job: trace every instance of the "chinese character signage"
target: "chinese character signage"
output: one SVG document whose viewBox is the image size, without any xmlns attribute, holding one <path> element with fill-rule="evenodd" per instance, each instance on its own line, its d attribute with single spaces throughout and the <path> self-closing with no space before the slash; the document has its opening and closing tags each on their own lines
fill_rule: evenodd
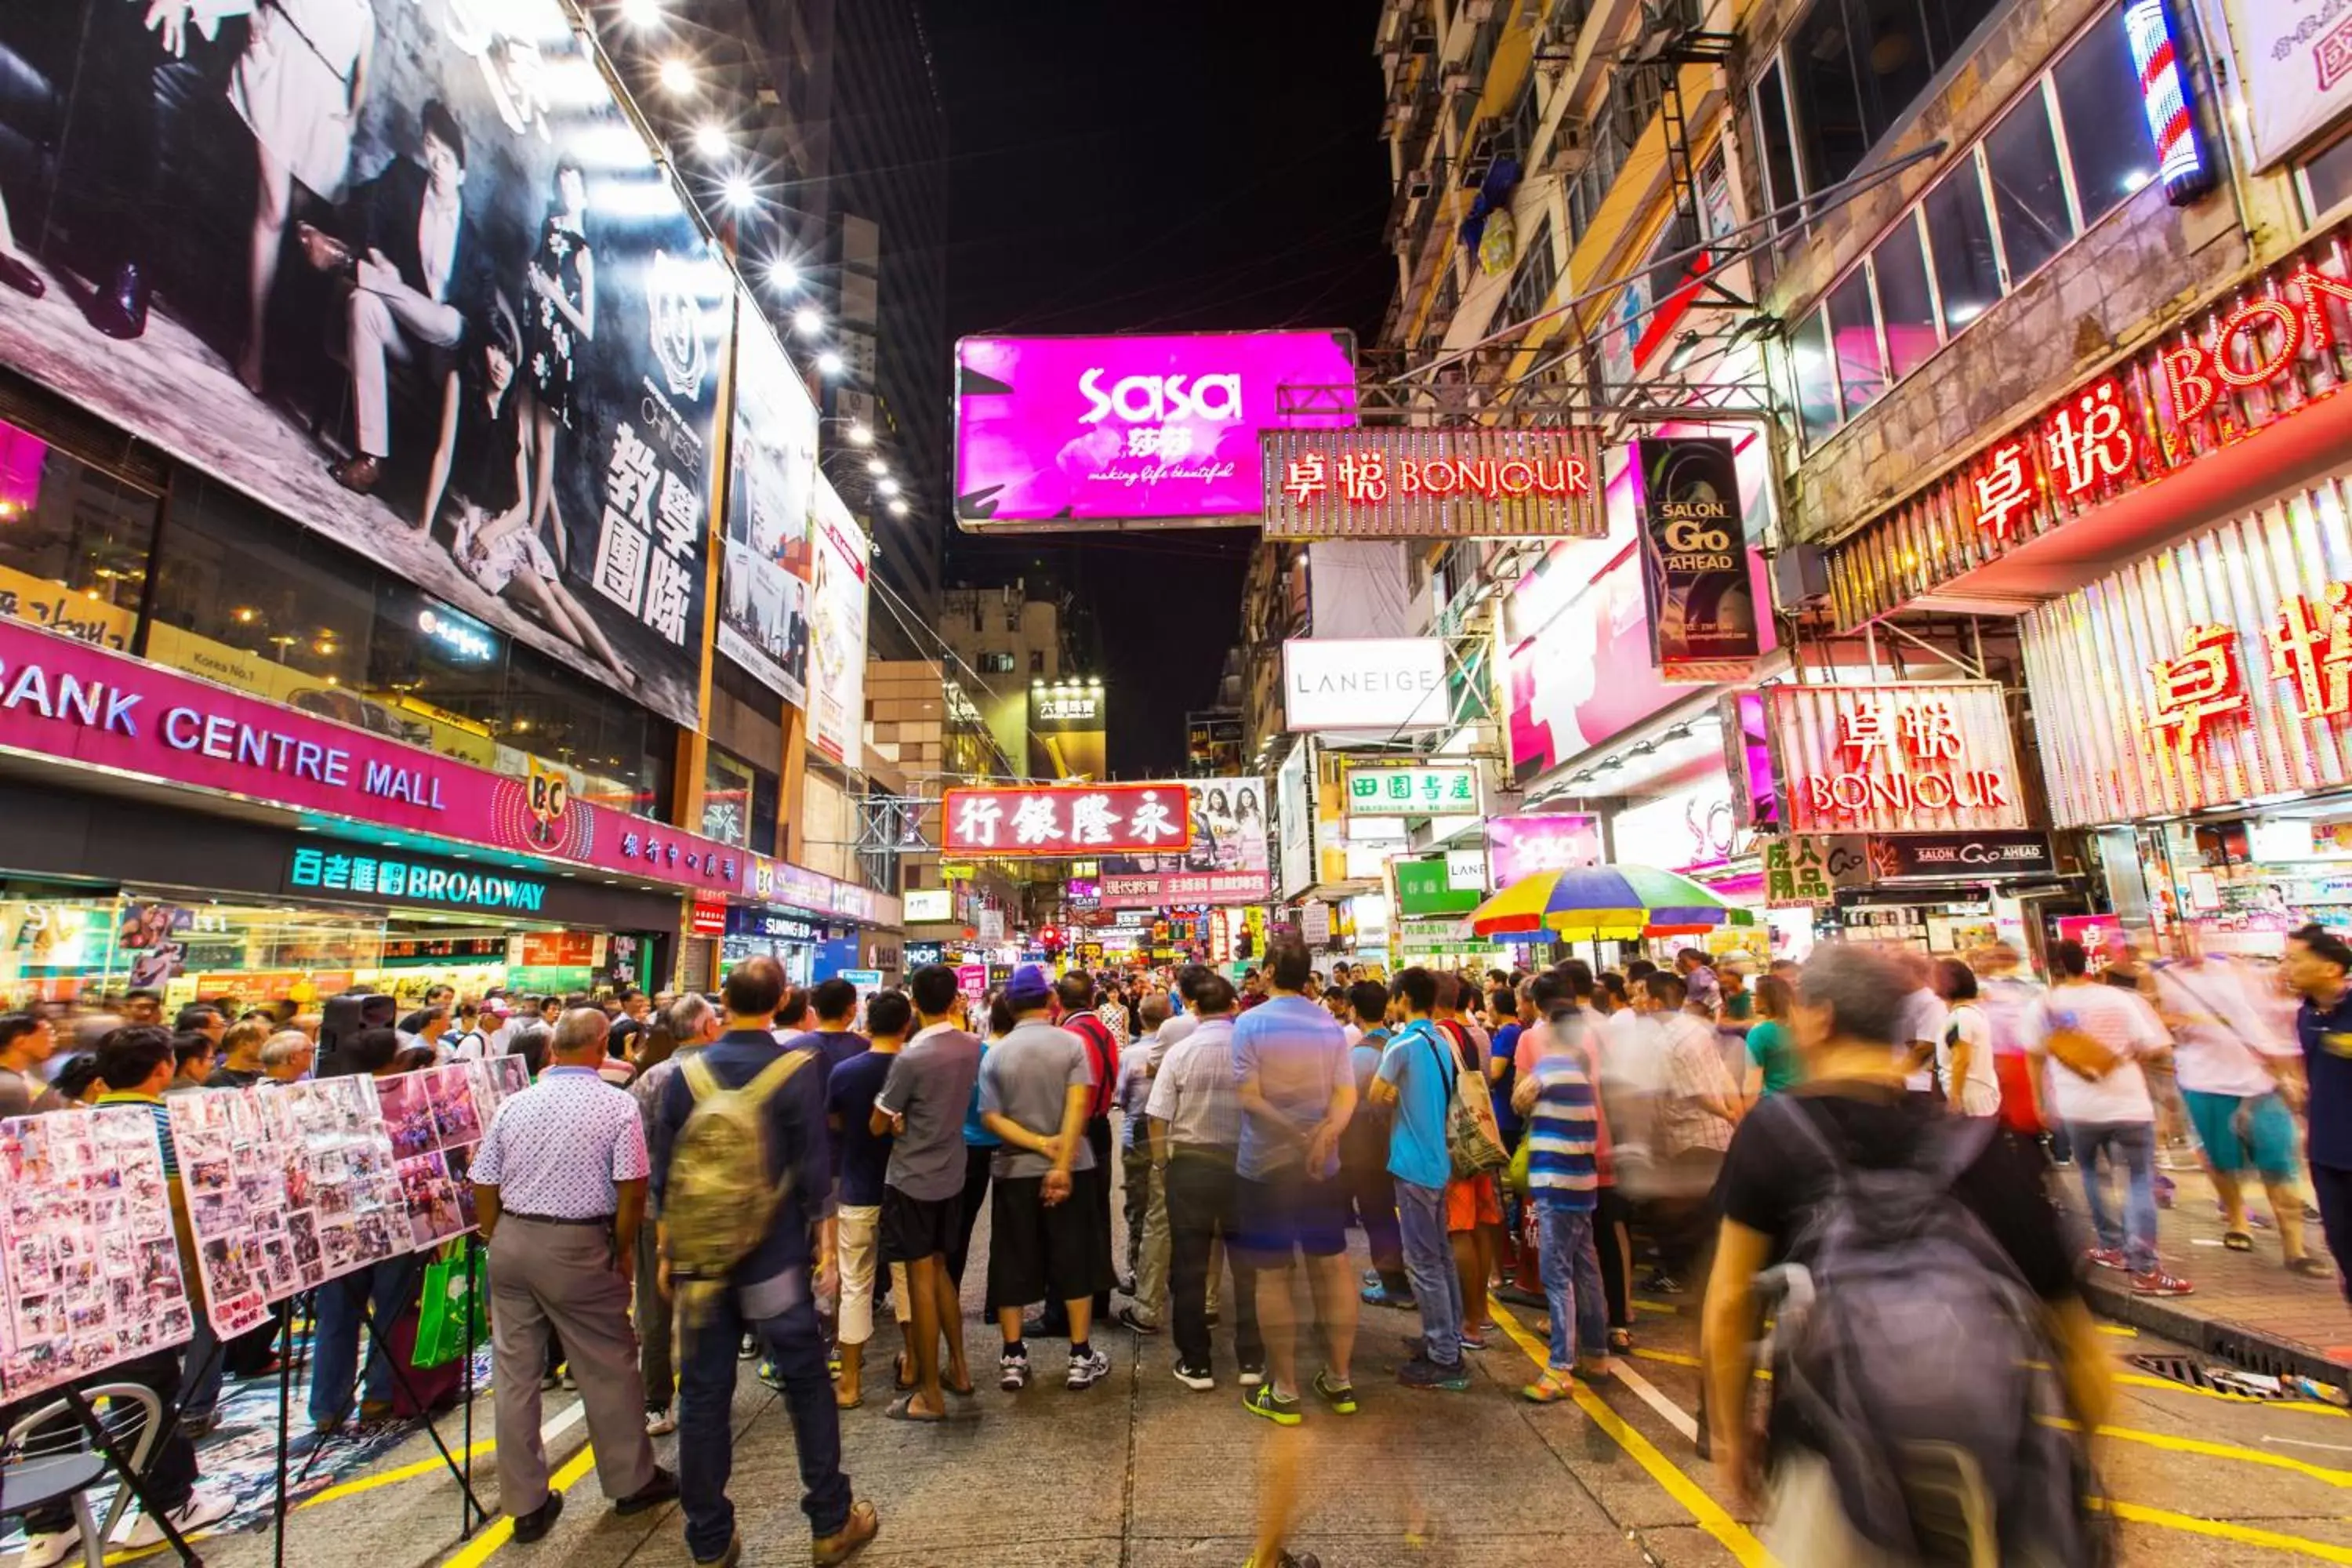
<svg viewBox="0 0 2352 1568">
<path fill-rule="evenodd" d="M 1400 859 L 1391 862 L 1397 891 L 1397 910 L 1402 917 L 1464 914 L 1475 910 L 1485 898 L 1483 877 L 1456 880 L 1447 857 L 1441 856 L 1426 859 Z"/>
<path fill-rule="evenodd" d="M 817 471 L 818 413 L 801 375 L 749 298 L 740 304 L 729 460 L 730 485 L 724 525 L 723 578 L 716 641 L 723 653 L 795 707 L 807 705 L 819 487 L 831 488 Z"/>
<path fill-rule="evenodd" d="M 1794 832 L 1921 833 L 2023 828 L 2027 824 L 2004 695 L 1994 682 L 1864 686 L 1776 685 L 1763 689 L 1776 773 L 1785 795 L 1783 818 Z"/>
<path fill-rule="evenodd" d="M 1499 890 L 1532 874 L 1597 865 L 1601 859 L 1599 818 L 1587 815 L 1557 815 L 1551 816 L 1492 818 L 1485 828 L 1493 889 Z"/>
<path fill-rule="evenodd" d="M 1369 765 L 1346 768 L 1343 784 L 1344 811 L 1350 816 L 1426 817 L 1439 816 L 1475 816 L 1480 811 L 1478 771 L 1475 765 L 1384 766 Z"/>
<path fill-rule="evenodd" d="M 1801 908 L 1832 904 L 1838 889 L 1868 884 L 1870 868 L 1865 839 L 1853 836 L 1790 835 L 1766 840 L 1761 847 L 1768 908 Z"/>
<path fill-rule="evenodd" d="M 1186 786 L 1180 784 L 1109 784 L 947 790 L 941 802 L 947 853 L 990 857 L 1114 856 L 1124 853 L 1180 856 L 1192 846 L 1192 828 Z"/>
<path fill-rule="evenodd" d="M 1265 781 L 1257 777 L 1228 776 L 1191 780 L 1157 786 L 1164 791 L 1182 791 L 1189 795 L 1192 836 L 1189 847 L 1150 854 L 1106 854 L 1099 862 L 1098 904 L 1106 910 L 1147 909 L 1178 904 L 1223 905 L 1263 903 L 1274 896 Z M 1075 900 L 1082 883 L 1066 884 Z"/>
<path fill-rule="evenodd" d="M 2251 515 L 2229 521 L 2032 611 L 2021 621 L 2038 739 L 2057 826 L 2086 826 L 2200 810 L 2265 795 L 2352 786 L 2352 540 L 2343 524 L 2347 486 L 2332 478 Z"/>
<path fill-rule="evenodd" d="M 544 881 L 513 875 L 496 868 L 423 861 L 408 856 L 381 852 L 373 847 L 327 843 L 298 847 L 291 856 L 283 881 L 286 890 L 327 895 L 359 895 L 401 903 L 504 913 L 534 914 L 543 910 L 549 888 Z"/>
<path fill-rule="evenodd" d="M 870 545 L 866 533 L 828 481 L 819 477 L 812 544 L 815 569 L 811 590 L 810 733 L 821 752 L 862 768 L 866 714 L 864 680 L 867 651 Z"/>
<path fill-rule="evenodd" d="M 1826 556 L 1835 619 L 1846 630 L 1954 584 L 2092 510 L 2183 469 L 2308 408 L 2337 389 L 2344 353 L 2352 347 L 2352 287 L 2338 258 L 2347 231 L 2339 226 L 2227 296 L 2204 302 L 2176 327 L 2126 361 L 2068 393 L 2021 427 L 2006 430 L 1975 458 L 1829 549 Z M 2341 56 L 2352 79 L 2352 33 L 2339 27 Z M 2300 102 L 2282 95 L 2272 107 Z"/>
<path fill-rule="evenodd" d="M 1353 342 L 1344 331 L 1299 331 L 1096 338 L 966 338 L 957 344 L 956 433 L 956 517 L 965 527 L 1023 524 L 1029 528 L 1090 527 L 1110 520 L 1255 521 L 1264 503 L 1260 432 L 1280 426 L 1348 427 L 1355 423 Z"/>
<path fill-rule="evenodd" d="M 1269 430 L 1265 437 L 1265 531 L 1268 538 L 1602 537 L 1606 534 L 1598 433 L 1589 426 L 1519 429 L 1501 426 Z"/>
<path fill-rule="evenodd" d="M 1031 685 L 1028 700 L 1028 773 L 1034 777 L 1102 779 L 1108 773 L 1107 726 L 1104 692 L 1098 683 L 1063 682 Z"/>
<path fill-rule="evenodd" d="M 2238 104 L 2242 107 L 2256 168 L 2275 164 L 2326 128 L 2338 121 L 2352 104 L 2352 18 L 2301 0 L 2231 0 L 2225 7 L 2239 71 Z"/>
<path fill-rule="evenodd" d="M 1708 682 L 1738 679 L 1749 673 L 1761 649 L 1758 620 L 1763 610 L 1752 589 L 1732 443 L 1717 438 L 1639 439 L 1633 449 L 1638 470 L 1643 576 L 1654 665 L 1665 681 Z"/>
<path fill-rule="evenodd" d="M 48 155 L 8 189 L 17 239 L 47 298 L 0 313 L 0 360 L 490 628 L 687 724 L 696 721 L 713 425 L 730 312 L 730 277 L 680 201 L 670 172 L 610 92 L 593 47 L 559 2 L 203 5 L 133 5 L 58 3 L 0 6 L 0 58 L 41 63 Z M 281 194 L 263 186 L 254 231 L 256 154 Z M 199 212 L 227 226 L 200 233 L 185 220 Z"/>
</svg>

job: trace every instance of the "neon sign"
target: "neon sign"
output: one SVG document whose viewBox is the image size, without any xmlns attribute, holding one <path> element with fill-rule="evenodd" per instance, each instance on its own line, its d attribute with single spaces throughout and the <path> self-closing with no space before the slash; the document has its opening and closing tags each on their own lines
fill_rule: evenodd
<svg viewBox="0 0 2352 1568">
<path fill-rule="evenodd" d="M 2326 584 L 2316 603 L 2299 593 L 2282 598 L 2265 634 L 2271 679 L 2292 683 L 2298 719 L 2307 722 L 2352 715 L 2352 582 Z M 2179 658 L 2157 660 L 2149 668 L 2156 686 L 2153 727 L 2168 733 L 2175 750 L 2186 760 L 2210 736 L 2210 721 L 2230 715 L 2251 715 L 2252 696 L 2240 658 L 2241 634 L 2234 626 L 2209 624 L 2190 627 Z"/>
<path fill-rule="evenodd" d="M 1789 796 L 1786 818 L 1796 832 L 1853 831 L 1907 833 L 2024 827 L 2025 822 L 2004 698 L 1994 684 L 1963 683 L 1853 687 L 1774 686 L 1763 691 L 1779 773 Z"/>
</svg>

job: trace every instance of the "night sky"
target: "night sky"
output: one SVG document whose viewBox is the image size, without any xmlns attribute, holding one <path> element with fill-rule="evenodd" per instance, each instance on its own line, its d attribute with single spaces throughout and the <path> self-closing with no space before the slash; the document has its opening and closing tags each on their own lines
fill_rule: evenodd
<svg viewBox="0 0 2352 1568">
<path fill-rule="evenodd" d="M 1381 0 L 1201 0 L 1181 6 L 1105 4 L 1103 0 L 931 0 L 926 7 L 952 137 L 949 321 L 955 336 L 1000 331 L 1068 333 L 1348 327 L 1370 342 L 1394 282 L 1394 264 L 1381 237 L 1390 195 L 1381 126 L 1383 81 L 1371 47 Z M 1112 773 L 1128 778 L 1173 771 L 1182 761 L 1184 712 L 1212 702 L 1221 665 L 1237 637 L 1240 585 L 1255 530 L 1224 530 L 980 542 L 950 529 L 949 581 L 1008 582 L 1033 561 L 1049 565 L 1092 607 L 1104 658 Z"/>
</svg>

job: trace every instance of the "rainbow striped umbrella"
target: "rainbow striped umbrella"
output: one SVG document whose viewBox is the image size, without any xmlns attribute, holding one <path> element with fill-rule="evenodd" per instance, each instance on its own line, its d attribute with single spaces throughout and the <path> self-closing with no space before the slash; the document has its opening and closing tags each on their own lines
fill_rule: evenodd
<svg viewBox="0 0 2352 1568">
<path fill-rule="evenodd" d="M 1721 925 L 1752 925 L 1750 911 L 1727 906 L 1701 885 L 1677 874 L 1645 867 L 1604 865 L 1538 873 L 1523 879 L 1488 899 L 1469 918 L 1474 931 L 1483 938 L 1551 935 L 1566 940 L 1614 939 L 1696 934 Z"/>
</svg>

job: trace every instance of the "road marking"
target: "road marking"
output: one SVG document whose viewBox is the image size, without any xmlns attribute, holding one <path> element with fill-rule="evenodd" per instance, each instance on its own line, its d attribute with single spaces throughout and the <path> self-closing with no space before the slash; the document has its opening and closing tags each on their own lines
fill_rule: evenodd
<svg viewBox="0 0 2352 1568">
<path fill-rule="evenodd" d="M 1620 1361 L 1615 1369 L 1616 1379 L 1687 1440 L 1696 1443 L 1698 1436 L 1698 1428 L 1695 1417 L 1685 1412 L 1651 1384 Z"/>
<path fill-rule="evenodd" d="M 1581 1412 L 1612 1439 L 1689 1513 L 1701 1528 L 1718 1541 L 1744 1568 L 1777 1568 L 1777 1563 L 1752 1533 L 1643 1436 L 1580 1381 L 1573 1384 L 1572 1399 Z M 1490 1300 L 1489 1312 L 1540 1371 L 1548 1366 L 1549 1349 L 1523 1328 L 1507 1310 Z"/>
<path fill-rule="evenodd" d="M 2337 1487 L 2352 1487 L 2352 1470 L 2335 1468 L 2232 1444 L 2111 1426 L 2097 1427 L 2097 1436 L 2171 1451 L 2261 1465 L 2269 1468 L 2290 1470 Z M 2080 1431 L 2079 1423 L 2057 1418 L 2048 1424 L 2066 1430 Z"/>
<path fill-rule="evenodd" d="M 441 1568 L 478 1568 L 512 1538 L 514 1521 L 511 1515 L 500 1514 L 469 1543 L 442 1563 Z M 562 1492 L 584 1477 L 594 1463 L 593 1445 L 584 1447 L 550 1478 L 549 1485 L 551 1492 Z"/>
<path fill-rule="evenodd" d="M 448 1473 L 446 1462 L 437 1456 L 385 1472 L 336 1484 L 294 1504 L 289 1511 L 300 1511 L 331 1501 L 422 1476 Z M 487 1440 L 474 1444 L 471 1453 L 475 1458 L 494 1453 L 495 1443 Z"/>
<path fill-rule="evenodd" d="M 2308 1556 L 2325 1562 L 2352 1565 L 2352 1548 L 2222 1521 L 2204 1519 L 2113 1500 L 2094 1500 L 2095 1506 L 2104 1507 L 2118 1520 Z"/>
<path fill-rule="evenodd" d="M 2300 1447 L 2330 1451 L 2352 1453 L 2352 1446 L 2315 1442 L 2306 1440 L 2264 1436 L 2260 1441 L 2268 1444 Z"/>
<path fill-rule="evenodd" d="M 2106 1323 L 2095 1324 L 2098 1332 L 2111 1336 L 2125 1338 L 2139 1338 L 2139 1330 L 2128 1326 Z"/>
<path fill-rule="evenodd" d="M 2316 1402 L 2275 1400 L 2220 1390 L 2201 1389 L 2164 1378 L 2128 1373 L 2116 1373 L 2113 1380 L 2120 1385 L 2150 1389 L 2229 1402 L 2258 1405 L 2272 1410 L 2321 1415 L 2339 1418 L 2352 1418 L 2352 1411 Z"/>
</svg>

